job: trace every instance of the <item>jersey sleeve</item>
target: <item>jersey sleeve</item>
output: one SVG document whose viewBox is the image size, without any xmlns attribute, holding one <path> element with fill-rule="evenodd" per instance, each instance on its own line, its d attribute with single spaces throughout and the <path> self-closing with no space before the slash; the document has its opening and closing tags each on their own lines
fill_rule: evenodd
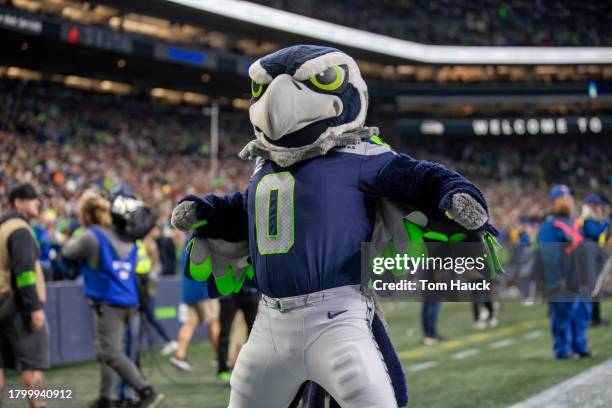
<svg viewBox="0 0 612 408">
<path fill-rule="evenodd" d="M 90 230 L 86 230 L 79 236 L 70 238 L 62 247 L 61 254 L 63 258 L 71 260 L 77 260 L 88 257 L 93 252 L 97 251 L 97 240 L 94 234 Z"/>
<path fill-rule="evenodd" d="M 381 171 L 398 155 L 390 149 L 388 145 L 377 145 L 364 142 L 364 147 L 362 152 L 363 156 L 361 159 L 359 175 L 359 186 L 363 191 L 376 196 L 382 196 L 383 192 L 379 183 L 379 178 Z"/>
<path fill-rule="evenodd" d="M 247 200 L 248 190 L 225 196 L 206 195 L 201 197 L 191 195 L 184 198 L 180 201 L 193 201 L 197 203 L 197 219 L 203 221 L 207 221 L 203 225 L 194 230 L 194 236 L 201 238 L 222 239 L 231 242 L 238 242 L 248 240 L 248 223 Z"/>
<path fill-rule="evenodd" d="M 443 212 L 449 207 L 453 195 L 457 193 L 467 193 L 472 197 L 488 212 L 486 200 L 480 190 L 462 175 L 447 168 L 440 164 L 423 160 L 417 160 L 405 154 L 398 154 L 381 168 L 376 178 L 377 189 L 381 195 L 394 200 L 411 204 L 431 212 Z"/>
<path fill-rule="evenodd" d="M 16 230 L 9 236 L 7 245 L 11 262 L 11 271 L 25 314 L 42 308 L 41 303 L 36 290 L 36 280 L 37 278 L 35 269 L 39 251 L 33 236 L 26 228 L 21 228 Z"/>
</svg>

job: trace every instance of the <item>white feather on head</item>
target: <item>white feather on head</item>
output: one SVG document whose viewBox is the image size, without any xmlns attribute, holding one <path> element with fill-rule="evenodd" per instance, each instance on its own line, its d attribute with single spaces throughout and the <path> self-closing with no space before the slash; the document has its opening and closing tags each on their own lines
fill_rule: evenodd
<svg viewBox="0 0 612 408">
<path fill-rule="evenodd" d="M 267 84 L 271 82 L 272 78 L 264 68 L 261 64 L 261 59 L 256 60 L 249 68 L 248 72 L 249 76 L 255 83 L 260 84 Z"/>
</svg>

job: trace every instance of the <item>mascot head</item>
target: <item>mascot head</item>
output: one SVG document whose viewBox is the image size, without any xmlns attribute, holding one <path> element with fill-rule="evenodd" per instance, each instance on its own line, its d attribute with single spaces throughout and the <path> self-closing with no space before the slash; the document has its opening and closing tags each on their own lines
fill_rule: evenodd
<svg viewBox="0 0 612 408">
<path fill-rule="evenodd" d="M 297 45 L 283 49 L 259 59 L 250 66 L 249 73 L 251 80 L 252 97 L 249 112 L 250 120 L 254 127 L 258 151 L 265 150 L 280 151 L 284 149 L 296 151 L 322 144 L 326 139 L 337 137 L 348 132 L 363 128 L 366 116 L 368 97 L 366 85 L 362 78 L 356 63 L 350 56 L 334 48 L 309 45 Z M 324 143 L 331 147 L 335 143 Z"/>
</svg>

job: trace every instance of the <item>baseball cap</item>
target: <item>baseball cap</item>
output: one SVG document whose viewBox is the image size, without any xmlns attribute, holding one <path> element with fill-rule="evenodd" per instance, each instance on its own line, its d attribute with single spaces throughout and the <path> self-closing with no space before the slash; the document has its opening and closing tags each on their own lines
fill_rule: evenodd
<svg viewBox="0 0 612 408">
<path fill-rule="evenodd" d="M 587 195 L 584 200 L 584 204 L 600 205 L 602 206 L 606 204 L 605 200 L 599 195 L 597 194 L 592 193 L 592 194 Z"/>
<path fill-rule="evenodd" d="M 11 189 L 9 193 L 9 202 L 13 203 L 16 199 L 29 200 L 36 199 L 38 198 L 38 194 L 36 190 L 32 184 L 28 183 L 24 183 L 16 186 Z"/>
<path fill-rule="evenodd" d="M 572 195 L 572 193 L 569 187 L 565 185 L 556 185 L 550 190 L 549 197 L 549 201 L 553 201 L 557 198 L 565 196 Z"/>
</svg>

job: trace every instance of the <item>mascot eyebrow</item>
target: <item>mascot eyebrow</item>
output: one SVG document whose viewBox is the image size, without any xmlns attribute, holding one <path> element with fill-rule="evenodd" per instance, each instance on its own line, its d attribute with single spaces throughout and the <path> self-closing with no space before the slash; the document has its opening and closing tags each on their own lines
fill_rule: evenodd
<svg viewBox="0 0 612 408">
<path fill-rule="evenodd" d="M 303 80 L 298 80 L 294 74 L 294 78 L 302 84 L 316 92 L 323 93 L 341 93 L 349 82 L 349 67 L 345 64 L 339 65 L 332 65 L 327 68 L 322 70 Z M 253 80 L 251 82 L 251 92 L 252 102 L 254 102 L 263 95 L 269 84 L 264 84 L 258 83 Z M 296 87 L 301 90 L 300 84 L 296 82 L 294 83 Z"/>
<path fill-rule="evenodd" d="M 277 76 L 283 73 L 290 75 L 299 81 L 303 81 L 314 75 L 315 75 L 334 65 L 347 65 L 353 76 L 358 77 L 365 88 L 365 83 L 361 80 L 360 75 L 356 75 L 358 71 L 357 65 L 351 57 L 339 51 L 329 49 L 330 51 L 326 53 L 304 61 L 298 66 L 295 65 L 279 67 L 280 63 L 271 65 L 270 61 L 274 58 L 275 54 L 260 59 L 253 63 L 249 69 L 249 77 L 255 82 L 259 84 L 269 84 Z"/>
</svg>

